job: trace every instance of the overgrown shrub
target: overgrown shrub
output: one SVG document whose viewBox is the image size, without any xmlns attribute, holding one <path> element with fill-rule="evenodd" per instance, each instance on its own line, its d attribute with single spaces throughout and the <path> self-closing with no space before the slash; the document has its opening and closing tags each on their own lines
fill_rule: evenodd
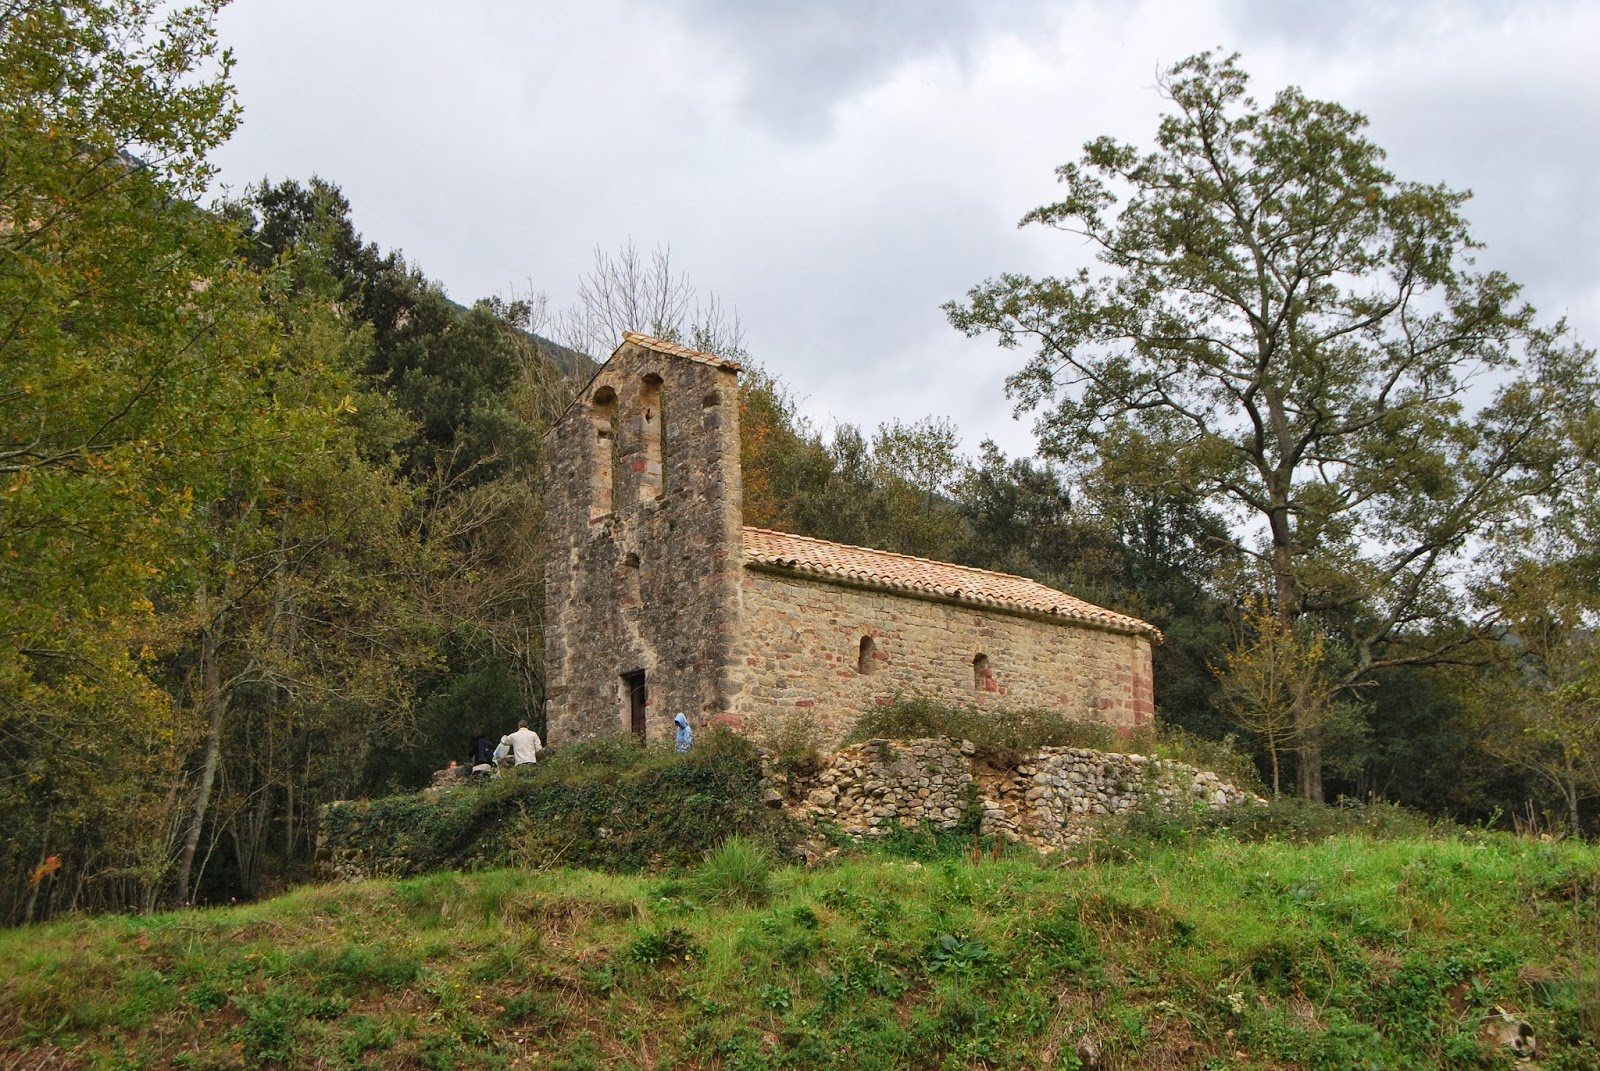
<svg viewBox="0 0 1600 1071">
<path fill-rule="evenodd" d="M 1126 732 L 1103 722 L 1072 719 L 1060 711 L 1036 708 L 981 709 L 973 705 L 921 696 L 900 696 L 891 703 L 863 714 L 847 736 L 849 744 L 878 738 L 901 739 L 948 737 L 970 740 L 984 757 L 1009 765 L 1019 761 L 1023 754 L 1044 747 L 1072 747 L 1116 753 L 1142 754 L 1180 762 L 1211 772 L 1248 791 L 1265 791 L 1253 760 L 1233 750 L 1229 743 L 1203 739 L 1174 726 L 1148 726 Z"/>
<path fill-rule="evenodd" d="M 636 778 L 658 772 L 679 759 L 668 741 L 658 741 L 644 746 L 631 734 L 618 732 L 605 734 L 575 742 L 557 750 L 549 750 L 540 764 L 538 772 L 545 780 L 575 783 L 611 776 Z"/>
<path fill-rule="evenodd" d="M 1215 774 L 1237 787 L 1261 795 L 1267 794 L 1267 787 L 1253 758 L 1234 749 L 1232 734 L 1220 741 L 1201 737 L 1175 725 L 1158 724 L 1134 729 L 1119 741 L 1118 750 L 1180 762 Z"/>
<path fill-rule="evenodd" d="M 972 705 L 920 696 L 899 696 L 890 703 L 862 714 L 846 739 L 850 744 L 876 738 L 905 739 L 948 737 L 969 740 L 988 754 L 1020 753 L 1046 746 L 1067 746 L 1117 751 L 1118 735 L 1113 727 L 1100 723 L 1075 720 L 1058 711 L 1034 708 L 1006 708 L 988 711 Z"/>
<path fill-rule="evenodd" d="M 824 760 L 819 729 L 814 718 L 807 716 L 793 716 L 784 720 L 780 728 L 766 743 L 774 757 L 772 766 L 779 771 L 790 776 L 804 778 L 813 776 L 821 770 Z"/>
<path fill-rule="evenodd" d="M 327 842 L 335 850 L 353 850 L 365 872 L 375 876 L 406 876 L 441 869 L 471 869 L 512 864 L 527 867 L 568 865 L 627 871 L 691 866 L 732 835 L 740 835 L 780 857 L 790 852 L 798 834 L 791 820 L 763 804 L 759 750 L 750 742 L 723 729 L 703 733 L 689 752 L 680 756 L 667 747 L 640 747 L 627 736 L 597 738 L 551 752 L 536 768 L 508 771 L 486 784 L 470 783 L 442 791 L 330 807 L 325 817 Z"/>
<path fill-rule="evenodd" d="M 1227 837 L 1243 842 L 1280 841 L 1287 843 L 1314 843 L 1332 836 L 1358 834 L 1377 839 L 1421 839 L 1443 834 L 1447 829 L 1424 815 L 1395 804 L 1383 803 L 1332 806 L 1284 797 L 1262 805 L 1249 805 L 1220 810 L 1202 809 L 1162 809 L 1152 805 L 1114 818 L 1101 825 L 1101 837 L 1089 848 L 1099 857 L 1136 857 L 1153 847 L 1178 844 L 1200 838 Z"/>
</svg>

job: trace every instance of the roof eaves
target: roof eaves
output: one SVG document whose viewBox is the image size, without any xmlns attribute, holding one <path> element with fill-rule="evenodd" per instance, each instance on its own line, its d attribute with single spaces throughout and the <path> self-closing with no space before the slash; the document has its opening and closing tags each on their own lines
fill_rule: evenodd
<svg viewBox="0 0 1600 1071">
<path fill-rule="evenodd" d="M 1148 622 L 1089 604 L 1024 577 L 949 563 L 747 526 L 747 533 L 816 546 L 917 563 L 937 568 L 949 569 L 1033 585 L 1039 591 L 1061 596 L 1066 601 L 1049 607 L 1020 600 L 968 591 L 955 584 L 945 585 L 923 581 L 893 578 L 846 565 L 842 567 L 811 563 L 777 550 L 754 550 L 747 541 L 743 557 L 753 564 L 874 589 L 906 593 L 976 605 L 1057 621 L 1071 621 L 1130 635 L 1146 634 L 1158 643 L 1165 639 L 1159 629 Z"/>
</svg>

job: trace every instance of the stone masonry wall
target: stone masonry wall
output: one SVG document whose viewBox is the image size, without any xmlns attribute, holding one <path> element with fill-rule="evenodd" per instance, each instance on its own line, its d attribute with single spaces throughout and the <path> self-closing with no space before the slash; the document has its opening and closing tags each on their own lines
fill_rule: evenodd
<svg viewBox="0 0 1600 1071">
<path fill-rule="evenodd" d="M 741 582 L 740 626 L 729 669 L 732 721 L 740 730 L 770 740 L 792 716 L 811 719 L 825 745 L 837 744 L 862 712 L 899 694 L 927 694 L 986 707 L 1050 707 L 1075 718 L 1131 727 L 1144 724 L 1154 717 L 1150 638 L 989 609 L 836 584 L 746 565 Z M 858 671 L 861 638 L 872 638 L 873 652 L 866 675 Z M 986 654 L 988 673 L 980 682 L 973 657 Z"/>
<path fill-rule="evenodd" d="M 1072 748 L 1044 748 L 1029 754 L 1014 769 L 988 769 L 973 760 L 975 749 L 970 742 L 942 739 L 906 741 L 872 740 L 831 754 L 818 774 L 789 784 L 790 809 L 804 820 L 835 822 L 845 833 L 858 837 L 883 836 L 897 825 L 914 826 L 926 821 L 938 828 L 955 829 L 973 805 L 983 810 L 978 832 L 1027 843 L 1046 851 L 1077 843 L 1085 834 L 1086 823 L 1095 817 L 1128 812 L 1151 802 L 1175 808 L 1199 806 L 1215 809 L 1256 802 L 1258 798 L 1209 773 L 1181 763 L 1141 756 Z"/>
<path fill-rule="evenodd" d="M 1044 748 L 1028 756 L 1012 770 L 982 779 L 984 816 L 982 831 L 1055 848 L 1079 841 L 1085 819 L 1136 810 L 1150 801 L 1169 808 L 1204 807 L 1215 810 L 1255 801 L 1257 797 L 1221 780 L 1217 775 L 1181 763 L 1142 756 L 1073 748 Z"/>
<path fill-rule="evenodd" d="M 630 726 L 630 705 L 622 674 L 644 671 L 648 696 L 646 738 L 671 738 L 673 714 L 682 710 L 698 725 L 729 707 L 724 668 L 736 628 L 742 510 L 736 374 L 731 366 L 677 356 L 628 341 L 616 352 L 546 436 L 546 737 L 551 745 Z"/>
<path fill-rule="evenodd" d="M 804 809 L 808 815 L 830 819 L 851 835 L 882 835 L 897 823 L 913 825 L 925 820 L 942 829 L 955 828 L 966 811 L 967 786 L 974 781 L 970 759 L 974 747 L 969 743 L 939 738 L 898 743 L 882 739 L 854 745 L 834 753 L 821 771 L 802 785 L 792 786 L 804 792 Z"/>
</svg>

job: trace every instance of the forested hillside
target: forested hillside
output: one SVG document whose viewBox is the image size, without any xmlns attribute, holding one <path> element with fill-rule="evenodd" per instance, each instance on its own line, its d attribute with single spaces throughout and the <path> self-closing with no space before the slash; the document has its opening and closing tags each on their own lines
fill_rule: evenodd
<svg viewBox="0 0 1600 1071">
<path fill-rule="evenodd" d="M 1040 345 L 1013 379 L 1014 397 L 1043 415 L 1039 456 L 1007 457 L 989 442 L 968 455 L 947 419 L 890 419 L 875 429 L 813 423 L 727 305 L 674 270 L 668 250 L 598 253 L 570 310 L 530 293 L 458 303 L 423 268 L 357 230 L 358 213 L 329 178 L 266 178 L 237 197 L 213 199 L 210 156 L 241 120 L 208 3 L 159 15 L 130 0 L 27 1 L 0 9 L 0 919 L 17 924 L 69 910 L 128 910 L 260 896 L 308 864 L 321 803 L 417 788 L 445 760 L 464 757 L 471 729 L 501 731 L 542 708 L 540 435 L 624 329 L 637 328 L 742 359 L 746 523 L 1024 574 L 1161 626 L 1156 695 L 1161 719 L 1215 740 L 1230 736 L 1289 792 L 1383 797 L 1465 821 L 1523 819 L 1592 832 L 1600 775 L 1600 664 L 1597 659 L 1594 355 L 1521 304 L 1512 280 L 1469 270 L 1460 194 L 1389 175 L 1354 113 L 1287 92 L 1266 109 L 1242 100 L 1243 73 L 1203 56 L 1173 71 L 1157 155 L 1102 142 L 1062 172 L 1066 198 L 1028 218 L 1090 234 L 1107 250 L 1108 282 L 1002 277 L 948 308 L 956 328 Z M 1209 151 L 1221 178 L 1182 180 Z"/>
</svg>

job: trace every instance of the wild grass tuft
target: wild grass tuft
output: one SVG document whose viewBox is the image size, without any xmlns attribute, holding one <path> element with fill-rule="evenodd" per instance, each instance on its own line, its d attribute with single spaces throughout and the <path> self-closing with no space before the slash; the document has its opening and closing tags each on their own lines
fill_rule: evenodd
<svg viewBox="0 0 1600 1071">
<path fill-rule="evenodd" d="M 766 904 L 772 897 L 774 877 L 772 858 L 763 846 L 746 837 L 736 835 L 729 837 L 707 854 L 705 860 L 692 874 L 687 883 L 688 890 L 699 900 L 712 904 L 758 906 Z"/>
</svg>

